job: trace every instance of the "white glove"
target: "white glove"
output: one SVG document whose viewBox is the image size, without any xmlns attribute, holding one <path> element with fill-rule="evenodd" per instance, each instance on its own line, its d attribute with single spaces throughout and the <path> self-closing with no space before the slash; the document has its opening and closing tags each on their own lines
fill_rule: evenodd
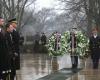
<svg viewBox="0 0 100 80">
<path fill-rule="evenodd" d="M 15 52 L 14 55 L 17 56 L 18 56 L 18 53 Z"/>
</svg>

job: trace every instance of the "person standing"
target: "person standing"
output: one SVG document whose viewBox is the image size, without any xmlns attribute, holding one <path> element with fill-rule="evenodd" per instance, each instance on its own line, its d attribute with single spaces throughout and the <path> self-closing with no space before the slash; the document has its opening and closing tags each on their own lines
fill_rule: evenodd
<svg viewBox="0 0 100 80">
<path fill-rule="evenodd" d="M 8 45 L 9 57 L 9 65 L 10 63 L 9 69 L 11 70 L 10 75 L 10 80 L 14 80 L 15 74 L 16 76 L 16 71 L 15 62 L 16 54 L 14 54 L 14 49 L 13 45 L 12 34 L 11 34 L 13 30 L 14 29 L 12 25 L 8 24 L 6 24 L 6 34 L 5 32 L 6 40 Z"/>
<path fill-rule="evenodd" d="M 42 33 L 41 40 L 41 44 L 44 45 L 46 44 L 47 38 L 45 34 L 46 33 Z"/>
<path fill-rule="evenodd" d="M 70 33 L 70 42 L 71 54 L 70 53 L 71 57 L 72 69 L 79 67 L 78 66 L 78 57 L 76 53 L 77 42 L 77 38 L 75 33 L 76 29 L 77 28 L 72 28 L 72 31 Z"/>
<path fill-rule="evenodd" d="M 20 48 L 19 50 L 20 42 L 20 36 L 18 31 L 17 30 L 17 23 L 16 18 L 9 20 L 8 23 L 13 26 L 14 29 L 13 30 L 11 34 L 12 34 L 12 39 L 13 43 L 14 53 L 15 54 L 17 55 L 15 59 L 15 62 L 16 70 L 19 70 L 20 68 Z"/>
<path fill-rule="evenodd" d="M 55 51 L 59 50 L 60 48 L 60 46 L 61 34 L 60 34 L 56 31 L 54 35 L 55 39 L 54 50 Z"/>
<path fill-rule="evenodd" d="M 98 36 L 98 32 L 96 28 L 95 27 L 92 31 L 92 35 L 89 40 L 89 48 L 91 52 L 91 57 L 93 65 L 93 69 L 98 69 L 99 62 L 100 54 L 100 37 Z"/>
<path fill-rule="evenodd" d="M 8 69 L 8 57 L 9 59 L 8 55 L 9 51 L 8 53 L 8 48 L 6 42 L 5 32 L 3 28 L 4 24 L 4 20 L 1 16 L 0 19 L 0 80 L 3 80 L 1 79 L 6 80 Z"/>
</svg>

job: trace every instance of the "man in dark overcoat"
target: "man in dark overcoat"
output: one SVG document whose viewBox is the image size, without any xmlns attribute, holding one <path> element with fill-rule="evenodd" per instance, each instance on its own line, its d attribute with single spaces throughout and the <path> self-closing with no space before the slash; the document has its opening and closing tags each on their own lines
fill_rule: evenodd
<svg viewBox="0 0 100 80">
<path fill-rule="evenodd" d="M 2 79 L 5 80 L 6 78 L 7 73 L 9 68 L 8 65 L 9 67 L 8 60 L 9 62 L 8 57 L 9 59 L 8 54 L 8 48 L 6 42 L 5 32 L 3 28 L 4 22 L 4 20 L 1 16 L 0 19 L 0 80 Z"/>
<path fill-rule="evenodd" d="M 93 64 L 93 69 L 98 69 L 99 62 L 100 54 L 100 37 L 98 35 L 97 29 L 95 28 L 93 28 L 92 33 L 92 35 L 89 40 L 89 48 L 91 52 L 91 57 Z"/>
</svg>

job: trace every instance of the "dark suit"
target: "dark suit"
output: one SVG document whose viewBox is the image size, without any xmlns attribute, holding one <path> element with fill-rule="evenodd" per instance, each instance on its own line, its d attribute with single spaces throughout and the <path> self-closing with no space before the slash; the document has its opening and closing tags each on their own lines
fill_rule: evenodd
<svg viewBox="0 0 100 80">
<path fill-rule="evenodd" d="M 92 35 L 92 37 L 90 37 L 89 47 L 91 52 L 91 56 L 93 63 L 93 67 L 94 69 L 98 68 L 99 61 L 100 55 L 100 37 L 98 35 L 95 39 Z"/>
<path fill-rule="evenodd" d="M 16 56 L 15 61 L 15 63 L 16 69 L 20 69 L 20 54 L 19 49 L 20 41 L 20 37 L 19 33 L 15 30 L 12 30 L 14 31 L 10 34 L 12 34 L 13 46 L 13 51 L 15 54 L 16 52 L 18 56 Z"/>
<path fill-rule="evenodd" d="M 16 74 L 15 59 L 15 57 L 16 57 L 14 53 L 14 48 L 12 38 L 12 36 L 10 32 L 6 32 L 5 36 L 6 34 L 6 40 L 8 45 L 9 57 L 9 62 L 10 66 L 9 67 L 11 71 L 10 76 L 10 80 L 14 80 L 14 78 Z"/>
<path fill-rule="evenodd" d="M 77 68 L 78 64 L 78 56 L 76 55 L 76 51 L 73 52 L 72 49 L 73 47 L 74 49 L 78 46 L 77 45 L 76 46 L 77 42 L 75 34 L 72 35 L 72 33 L 70 33 L 70 39 L 71 43 L 70 44 L 71 52 L 71 56 L 72 68 Z"/>
<path fill-rule="evenodd" d="M 6 72 L 5 74 L 2 74 L 2 72 L 8 71 L 9 67 L 7 66 L 9 66 L 8 62 L 9 64 L 8 60 L 9 62 L 8 57 L 9 59 L 8 54 L 8 49 L 6 41 L 6 39 L 3 29 L 0 28 L 1 29 L 0 32 L 0 79 L 3 78 L 4 80 Z"/>
</svg>

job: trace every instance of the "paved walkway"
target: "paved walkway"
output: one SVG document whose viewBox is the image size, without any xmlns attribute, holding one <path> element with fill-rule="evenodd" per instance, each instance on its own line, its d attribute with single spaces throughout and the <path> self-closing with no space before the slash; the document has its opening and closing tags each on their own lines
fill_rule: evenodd
<svg viewBox="0 0 100 80">
<path fill-rule="evenodd" d="M 87 61 L 83 60 L 84 61 L 80 60 L 79 61 L 79 68 L 84 68 L 84 69 L 75 74 L 72 73 L 74 72 L 70 69 L 71 70 L 63 70 L 64 75 L 65 75 L 64 77 L 60 75 L 62 75 L 62 73 L 61 69 L 69 69 L 71 67 L 71 63 L 70 56 L 68 55 L 61 56 L 56 58 L 55 56 L 54 58 L 47 56 L 49 55 L 43 54 L 22 54 L 21 57 L 21 70 L 17 71 L 17 80 L 47 80 L 45 79 L 49 77 L 46 75 L 50 75 L 48 76 L 53 78 L 51 79 L 47 79 L 50 80 L 100 80 L 100 75 L 99 77 L 100 72 L 98 68 L 98 70 L 93 70 L 91 64 L 92 66 L 91 61 L 90 59 L 85 60 Z M 54 75 L 59 76 L 57 75 L 61 76 L 57 78 L 59 78 L 60 79 L 56 79 L 57 77 L 56 78 L 53 77 Z M 60 70 L 60 74 L 59 72 Z M 68 71 L 68 75 L 67 73 Z M 70 76 L 69 74 L 70 72 Z"/>
</svg>

